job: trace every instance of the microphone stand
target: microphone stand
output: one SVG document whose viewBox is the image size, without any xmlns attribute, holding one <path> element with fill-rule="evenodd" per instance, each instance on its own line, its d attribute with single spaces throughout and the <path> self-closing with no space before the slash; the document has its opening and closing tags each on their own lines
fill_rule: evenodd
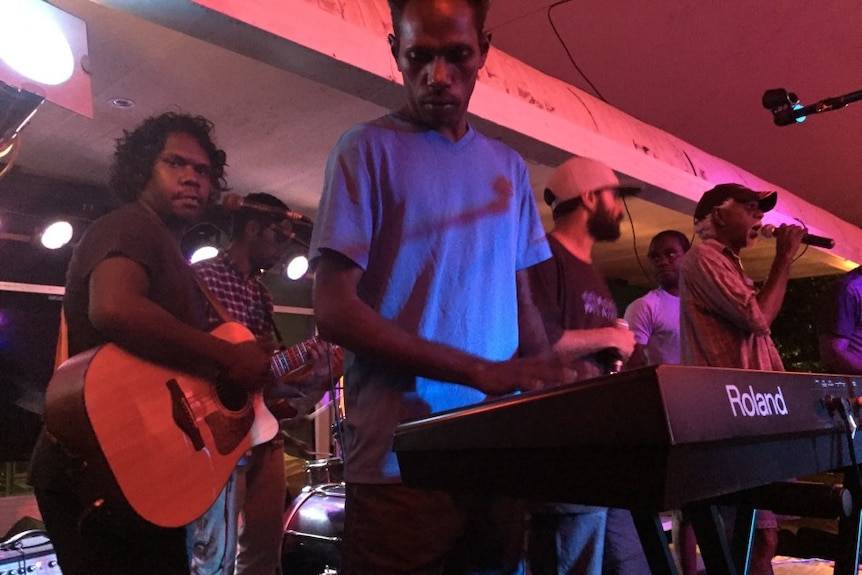
<svg viewBox="0 0 862 575">
<path fill-rule="evenodd" d="M 839 109 L 857 101 L 862 100 L 862 90 L 836 97 L 827 98 L 813 104 L 795 109 L 788 103 L 771 109 L 774 117 L 775 124 L 779 126 L 789 125 L 795 123 L 798 118 Z"/>
</svg>

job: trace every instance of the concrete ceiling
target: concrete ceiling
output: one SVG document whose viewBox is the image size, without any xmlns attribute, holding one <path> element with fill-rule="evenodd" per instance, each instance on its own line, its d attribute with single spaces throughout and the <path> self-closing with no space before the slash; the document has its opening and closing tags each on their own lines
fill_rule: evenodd
<svg viewBox="0 0 862 575">
<path fill-rule="evenodd" d="M 550 14 L 562 40 L 557 38 L 549 21 L 550 0 L 493 0 L 488 25 L 495 46 L 536 68 L 591 93 L 599 92 L 611 105 L 772 182 L 858 226 L 862 221 L 862 103 L 815 116 L 798 125 L 777 128 L 759 102 L 765 89 L 783 87 L 798 94 L 805 104 L 862 89 L 862 13 L 856 0 L 829 0 L 813 8 L 804 2 L 731 0 L 715 1 L 668 0 L 649 4 L 629 0 L 573 1 L 551 8 Z M 48 103 L 42 107 L 25 130 L 17 168 L 31 173 L 104 185 L 115 138 L 147 116 L 170 109 L 202 114 L 215 121 L 218 144 L 228 152 L 228 181 L 235 192 L 267 191 L 280 197 L 293 209 L 315 218 L 326 154 L 347 126 L 382 114 L 386 110 L 377 104 L 88 0 L 51 0 L 52 4 L 87 21 L 93 90 L 94 119 L 88 119 Z M 668 226 L 690 231 L 690 216 L 635 199 L 629 206 L 641 250 L 652 233 Z M 645 280 L 632 253 L 629 231 L 616 246 L 601 246 L 595 257 L 609 275 L 644 284 Z M 821 258 L 798 267 L 797 276 L 828 272 Z M 540 192 L 551 168 L 532 164 L 533 187 Z M 134 107 L 121 110 L 110 105 L 111 98 L 132 99 Z"/>
</svg>

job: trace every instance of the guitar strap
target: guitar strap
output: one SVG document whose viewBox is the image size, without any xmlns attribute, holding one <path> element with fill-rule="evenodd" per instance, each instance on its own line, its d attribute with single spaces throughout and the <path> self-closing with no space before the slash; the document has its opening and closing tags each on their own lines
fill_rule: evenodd
<svg viewBox="0 0 862 575">
<path fill-rule="evenodd" d="M 277 326 L 273 315 L 270 315 L 269 322 L 270 323 L 276 338 L 280 345 L 280 349 L 284 350 L 286 348 L 281 332 Z"/>
<path fill-rule="evenodd" d="M 203 294 L 218 316 L 225 322 L 235 322 L 237 321 L 216 297 L 197 274 L 194 274 L 195 281 Z M 274 317 L 270 316 L 270 323 L 281 348 L 285 348 L 282 336 L 274 320 Z"/>
<path fill-rule="evenodd" d="M 224 306 L 215 296 L 199 276 L 195 273 L 193 273 L 194 280 L 212 308 L 223 322 L 235 322 L 237 321 Z"/>
</svg>

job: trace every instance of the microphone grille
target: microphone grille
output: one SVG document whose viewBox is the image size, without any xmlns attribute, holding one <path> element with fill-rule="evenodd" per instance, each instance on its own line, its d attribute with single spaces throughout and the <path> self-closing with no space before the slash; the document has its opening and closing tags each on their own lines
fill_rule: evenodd
<svg viewBox="0 0 862 575">
<path fill-rule="evenodd" d="M 774 225 L 770 224 L 764 224 L 760 229 L 760 234 L 765 238 L 772 238 L 776 229 Z"/>
</svg>

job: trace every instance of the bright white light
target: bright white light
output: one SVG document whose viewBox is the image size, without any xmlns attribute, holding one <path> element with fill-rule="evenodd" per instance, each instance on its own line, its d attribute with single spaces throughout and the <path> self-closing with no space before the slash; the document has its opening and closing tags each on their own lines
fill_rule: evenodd
<svg viewBox="0 0 862 575">
<path fill-rule="evenodd" d="M 51 224 L 45 229 L 41 236 L 41 242 L 43 246 L 49 249 L 57 249 L 65 245 L 71 240 L 73 233 L 73 229 L 70 223 L 65 221 L 59 221 Z"/>
<path fill-rule="evenodd" d="M 292 280 L 297 280 L 303 277 L 309 269 L 309 263 L 307 257 L 303 256 L 296 256 L 290 260 L 285 269 L 285 275 Z"/>
<path fill-rule="evenodd" d="M 42 0 L 3 0 L 3 16 L 0 20 L 0 58 L 15 71 L 36 82 L 49 85 L 58 85 L 69 79 L 74 71 L 74 57 L 70 45 L 57 24 L 52 18 L 47 6 Z"/>
<path fill-rule="evenodd" d="M 190 258 L 190 263 L 196 263 L 205 260 L 210 259 L 218 255 L 218 250 L 216 247 L 207 245 L 197 249 L 193 252 Z"/>
</svg>

